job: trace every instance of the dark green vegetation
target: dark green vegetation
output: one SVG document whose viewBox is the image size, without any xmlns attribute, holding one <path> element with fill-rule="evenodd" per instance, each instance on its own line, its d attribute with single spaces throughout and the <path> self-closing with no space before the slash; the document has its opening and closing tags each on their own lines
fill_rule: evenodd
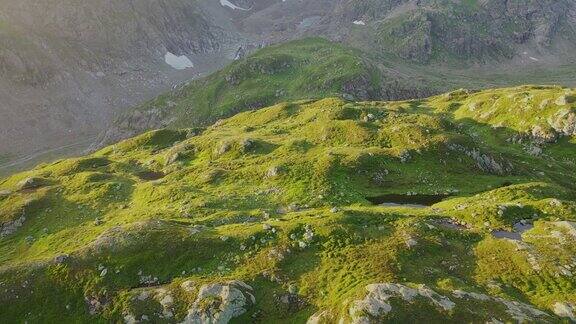
<svg viewBox="0 0 576 324">
<path fill-rule="evenodd" d="M 477 92 L 461 90 L 424 100 L 393 102 L 356 102 L 333 98 L 283 103 L 257 111 L 244 112 L 206 128 L 153 131 L 100 150 L 89 156 L 42 165 L 0 181 L 0 217 L 3 232 L 0 241 L 0 306 L 2 322 L 123 321 L 182 322 L 215 317 L 241 322 L 304 322 L 312 316 L 311 322 L 413 321 L 450 322 L 561 322 L 560 316 L 570 316 L 576 301 L 575 256 L 576 250 L 576 91 L 567 88 L 527 86 Z M 366 199 L 393 194 L 420 195 L 446 195 L 445 200 L 425 208 L 377 206 Z M 534 225 L 516 241 L 492 237 L 491 230 L 510 230 L 518 222 Z M 229 280 L 241 280 L 253 289 Z M 209 290 L 227 291 L 210 295 Z M 271 68 L 283 68 L 272 61 Z M 295 81 L 293 90 L 303 85 Z"/>
<path fill-rule="evenodd" d="M 363 99 L 373 99 L 380 96 L 380 91 L 383 85 L 381 76 L 375 66 L 362 58 L 359 52 L 320 38 L 313 38 L 281 45 L 265 48 L 248 57 L 202 79 L 193 82 L 188 86 L 169 95 L 162 96 L 139 109 L 145 109 L 152 107 L 169 107 L 171 116 L 175 115 L 178 119 L 174 126 L 179 127 L 190 125 L 190 123 L 218 118 L 249 109 L 258 108 L 273 104 L 280 100 L 292 100 L 304 97 L 313 98 L 339 95 L 347 90 L 351 96 Z M 166 101 L 174 101 L 172 108 Z"/>
</svg>

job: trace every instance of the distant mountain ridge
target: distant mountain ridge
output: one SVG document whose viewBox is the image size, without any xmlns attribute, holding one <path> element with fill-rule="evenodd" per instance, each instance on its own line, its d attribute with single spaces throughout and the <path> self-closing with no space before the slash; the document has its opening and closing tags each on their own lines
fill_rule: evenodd
<svg viewBox="0 0 576 324">
<path fill-rule="evenodd" d="M 8 163 L 40 152 L 71 146 L 78 150 L 109 127 L 118 114 L 187 80 L 203 76 L 263 46 L 309 36 L 321 36 L 349 47 L 360 49 L 389 79 L 386 85 L 413 80 L 412 94 L 428 94 L 460 87 L 476 87 L 519 84 L 515 82 L 493 84 L 477 74 L 468 69 L 478 67 L 493 72 L 504 72 L 513 76 L 527 68 L 537 69 L 540 65 L 545 72 L 534 72 L 531 77 L 521 76 L 523 82 L 542 83 L 538 76 L 560 75 L 558 67 L 574 63 L 576 7 L 573 1 L 474 1 L 425 0 L 299 1 L 246 0 L 238 1 L 178 0 L 108 1 L 0 0 L 0 134 L 5 140 L 0 145 L 0 153 Z M 182 67 L 194 66 L 186 69 L 168 64 L 166 56 L 190 61 Z M 574 79 L 549 77 L 546 81 L 573 85 Z M 381 99 L 398 99 L 394 87 Z M 457 85 L 461 74 L 470 74 L 469 80 Z"/>
</svg>

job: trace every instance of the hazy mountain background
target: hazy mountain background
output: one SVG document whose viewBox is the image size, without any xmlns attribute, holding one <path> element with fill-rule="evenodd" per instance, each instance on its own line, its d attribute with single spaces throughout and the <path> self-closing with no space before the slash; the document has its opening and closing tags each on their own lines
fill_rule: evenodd
<svg viewBox="0 0 576 324">
<path fill-rule="evenodd" d="M 423 96 L 460 87 L 480 87 L 526 83 L 549 83 L 574 84 L 573 69 L 575 42 L 576 4 L 572 1 L 341 1 L 203 1 L 162 0 L 158 1 L 0 0 L 0 137 L 0 172 L 10 170 L 10 165 L 32 158 L 31 162 L 80 151 L 92 145 L 116 140 L 155 126 L 171 124 L 175 119 L 156 112 L 126 123 L 126 110 L 190 79 L 202 77 L 232 61 L 267 45 L 310 36 L 322 36 L 337 43 L 323 45 L 356 49 L 353 54 L 380 81 L 371 84 L 363 74 L 342 84 L 320 85 L 333 93 L 350 94 L 360 99 L 400 99 Z M 280 100 L 316 95 L 320 91 L 299 91 L 284 97 L 282 86 L 277 86 L 278 96 L 237 105 L 254 109 Z M 188 101 L 188 120 L 205 123 L 204 116 L 195 117 L 199 99 L 218 106 L 218 101 L 196 97 L 195 102 Z M 193 66 L 180 71 L 167 63 L 167 55 L 172 55 L 171 60 Z M 120 131 L 128 123 L 130 131 Z M 334 73 L 327 69 L 318 73 Z M 240 76 L 257 79 L 254 75 Z"/>
</svg>

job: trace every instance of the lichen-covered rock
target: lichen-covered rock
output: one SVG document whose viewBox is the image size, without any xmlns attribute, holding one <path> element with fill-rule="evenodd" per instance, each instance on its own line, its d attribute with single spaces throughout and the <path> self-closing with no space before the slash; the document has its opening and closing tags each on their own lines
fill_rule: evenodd
<svg viewBox="0 0 576 324">
<path fill-rule="evenodd" d="M 576 135 L 576 112 L 573 110 L 565 109 L 561 109 L 553 116 L 548 119 L 549 125 L 557 132 L 562 135 L 567 136 L 571 136 Z"/>
<path fill-rule="evenodd" d="M 565 317 L 568 318 L 573 321 L 576 321 L 576 317 L 575 314 L 576 310 L 576 306 L 575 305 L 563 302 L 556 302 L 553 307 L 553 310 L 555 314 L 561 317 Z"/>
<path fill-rule="evenodd" d="M 548 314 L 529 305 L 515 301 L 508 300 L 498 297 L 494 297 L 483 294 L 463 291 L 459 290 L 452 291 L 454 296 L 461 299 L 470 299 L 480 301 L 490 301 L 504 305 L 506 307 L 508 315 L 512 317 L 516 321 L 520 323 L 538 321 L 546 321 L 551 319 Z"/>
<path fill-rule="evenodd" d="M 558 137 L 558 135 L 554 129 L 542 127 L 542 126 L 537 125 L 532 128 L 531 135 L 534 140 L 538 143 L 552 143 L 556 141 Z"/>
<path fill-rule="evenodd" d="M 20 217 L 15 220 L 11 222 L 3 223 L 5 224 L 0 225 L 0 238 L 8 236 L 16 232 L 24 223 L 26 219 L 25 215 L 21 215 Z"/>
<path fill-rule="evenodd" d="M 353 323 L 369 323 L 371 319 L 377 319 L 387 314 L 393 310 L 389 300 L 396 297 L 411 303 L 417 296 L 428 298 L 429 302 L 445 311 L 450 311 L 455 305 L 451 300 L 446 297 L 440 295 L 425 286 L 421 286 L 417 288 L 412 288 L 404 285 L 392 283 L 383 283 L 381 284 L 372 284 L 365 287 L 368 292 L 365 298 L 354 302 L 350 308 L 349 313 Z"/>
<path fill-rule="evenodd" d="M 49 182 L 45 179 L 36 177 L 30 177 L 25 179 L 24 179 L 17 184 L 17 188 L 20 190 L 34 189 L 39 188 L 46 185 Z"/>
<path fill-rule="evenodd" d="M 221 324 L 228 323 L 231 319 L 239 316 L 245 313 L 248 307 L 255 303 L 255 298 L 251 292 L 253 288 L 241 281 L 231 281 L 223 284 L 217 283 L 204 285 L 200 287 L 198 295 L 191 308 L 188 309 L 188 312 L 182 324 Z"/>
<path fill-rule="evenodd" d="M 349 313 L 352 323 L 364 324 L 379 323 L 387 319 L 395 318 L 394 316 L 411 314 L 401 314 L 404 308 L 400 309 L 395 313 L 394 305 L 404 302 L 409 303 L 416 314 L 420 303 L 426 303 L 434 307 L 446 320 L 458 320 L 455 316 L 459 316 L 466 313 L 473 315 L 478 319 L 485 317 L 487 322 L 492 318 L 499 318 L 505 322 L 512 321 L 521 323 L 528 322 L 553 322 L 553 318 L 548 314 L 530 305 L 497 297 L 489 296 L 484 294 L 457 290 L 452 291 L 453 298 L 442 295 L 431 289 L 425 285 L 411 286 L 393 283 L 382 283 L 365 286 L 368 293 L 363 299 L 354 301 L 349 308 Z M 319 313 L 310 318 L 311 323 L 315 323 L 321 320 L 325 313 Z M 470 309 L 465 304 L 473 300 L 477 305 L 477 309 Z M 498 311 L 504 308 L 504 312 Z"/>
</svg>

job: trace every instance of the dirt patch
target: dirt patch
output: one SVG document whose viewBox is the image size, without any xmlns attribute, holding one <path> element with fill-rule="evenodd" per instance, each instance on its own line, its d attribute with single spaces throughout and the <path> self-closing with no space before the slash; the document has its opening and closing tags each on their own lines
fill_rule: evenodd
<svg viewBox="0 0 576 324">
<path fill-rule="evenodd" d="M 448 197 L 448 195 L 429 195 L 415 194 L 411 195 L 401 194 L 389 194 L 375 197 L 369 197 L 365 199 L 376 205 L 390 206 L 391 207 L 400 206 L 418 208 L 425 208 L 433 205 L 440 202 Z"/>
<path fill-rule="evenodd" d="M 157 180 L 161 179 L 165 177 L 165 175 L 163 172 L 149 171 L 142 171 L 144 172 L 140 172 L 136 175 L 142 180 L 149 181 Z"/>
</svg>

